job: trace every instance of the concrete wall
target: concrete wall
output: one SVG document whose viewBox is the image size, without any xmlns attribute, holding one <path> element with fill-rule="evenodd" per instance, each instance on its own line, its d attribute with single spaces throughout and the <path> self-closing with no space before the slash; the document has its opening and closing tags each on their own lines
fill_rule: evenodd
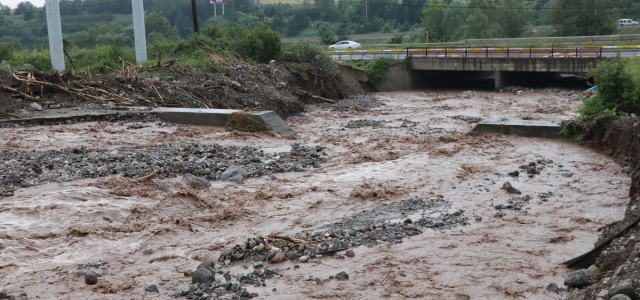
<svg viewBox="0 0 640 300">
<path fill-rule="evenodd" d="M 491 58 L 463 57 L 412 57 L 413 70 L 439 70 L 462 71 L 505 71 L 528 72 L 551 72 L 574 73 L 585 73 L 591 65 L 601 59 L 598 58 Z"/>
<path fill-rule="evenodd" d="M 385 72 L 383 80 L 377 84 L 376 83 L 376 88 L 380 91 L 410 90 L 410 89 L 414 88 L 412 72 L 405 63 L 399 62 L 390 66 L 388 70 Z"/>
</svg>

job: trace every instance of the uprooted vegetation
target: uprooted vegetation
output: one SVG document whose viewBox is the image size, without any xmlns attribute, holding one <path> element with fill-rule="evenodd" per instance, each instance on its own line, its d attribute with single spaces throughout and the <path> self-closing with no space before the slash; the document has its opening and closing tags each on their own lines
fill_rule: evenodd
<svg viewBox="0 0 640 300">
<path fill-rule="evenodd" d="M 304 103 L 308 101 L 332 102 L 329 98 L 342 98 L 349 94 L 363 92 L 356 86 L 347 84 L 358 80 L 343 80 L 336 64 L 327 56 L 321 53 L 311 56 L 308 51 L 312 46 L 295 49 L 293 54 L 298 60 L 284 65 L 274 63 L 253 65 L 226 51 L 204 43 L 198 46 L 209 62 L 207 69 L 190 69 L 174 58 L 163 63 L 160 55 L 155 66 L 148 67 L 123 62 L 118 70 L 108 67 L 112 72 L 108 75 L 93 74 L 89 68 L 86 72 L 74 73 L 70 71 L 62 73 L 32 70 L 8 72 L 0 72 L 1 88 L 4 93 L 0 92 L 0 117 L 18 117 L 19 110 L 34 102 L 40 104 L 43 108 L 54 107 L 74 106 L 84 103 L 96 104 L 100 107 L 113 108 L 131 106 L 242 109 L 265 109 L 274 111 L 284 118 L 303 110 Z M 311 77 L 300 76 L 301 72 Z"/>
</svg>

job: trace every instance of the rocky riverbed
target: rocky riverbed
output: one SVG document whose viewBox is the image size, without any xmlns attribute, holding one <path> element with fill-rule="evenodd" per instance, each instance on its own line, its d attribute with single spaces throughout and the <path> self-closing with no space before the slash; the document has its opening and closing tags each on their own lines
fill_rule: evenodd
<svg viewBox="0 0 640 300">
<path fill-rule="evenodd" d="M 128 122 L 121 120 L 10 128 L 0 128 L 4 189 L 14 194 L 0 199 L 0 290 L 9 295 L 31 298 L 84 299 L 141 299 L 178 297 L 196 299 L 358 299 L 365 298 L 482 299 L 557 299 L 568 293 L 563 281 L 571 272 L 558 263 L 590 250 L 598 236 L 598 229 L 624 216 L 630 179 L 614 161 L 600 153 L 565 141 L 486 134 L 468 134 L 478 119 L 495 118 L 561 120 L 573 117 L 578 102 L 559 93 L 530 90 L 511 92 L 430 90 L 371 94 L 336 104 L 308 105 L 304 112 L 286 120 L 301 136 L 287 139 L 271 133 L 242 133 L 220 128 L 174 126 L 155 120 Z M 232 165 L 235 171 L 229 178 L 242 174 L 242 182 L 219 180 Z M 559 289 L 546 290 L 554 282 Z"/>
</svg>

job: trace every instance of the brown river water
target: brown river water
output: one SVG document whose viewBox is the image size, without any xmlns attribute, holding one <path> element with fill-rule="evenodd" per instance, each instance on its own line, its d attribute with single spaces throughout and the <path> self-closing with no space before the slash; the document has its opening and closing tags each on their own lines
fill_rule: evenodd
<svg viewBox="0 0 640 300">
<path fill-rule="evenodd" d="M 431 197 L 440 194 L 453 203 L 452 210 L 464 210 L 471 225 L 445 230 L 429 230 L 398 243 L 355 248 L 355 257 L 343 259 L 325 258 L 315 263 L 284 262 L 270 267 L 287 268 L 282 278 L 267 280 L 267 287 L 247 287 L 264 299 L 552 299 L 560 297 L 544 290 L 551 281 L 561 285 L 569 271 L 560 263 L 591 249 L 598 236 L 598 228 L 623 217 L 630 180 L 608 156 L 566 141 L 490 134 L 467 134 L 475 125 L 449 117 L 459 115 L 484 118 L 536 119 L 558 121 L 574 117 L 579 101 L 541 91 L 526 91 L 522 94 L 485 92 L 462 95 L 454 89 L 379 93 L 374 96 L 387 105 L 372 110 L 339 112 L 310 105 L 304 115 L 287 119 L 300 136 L 297 140 L 268 133 L 236 133 L 223 128 L 153 126 L 140 129 L 128 129 L 115 123 L 88 123 L 43 127 L 0 129 L 0 150 L 88 147 L 148 146 L 160 143 L 192 142 L 255 146 L 268 151 L 288 151 L 290 143 L 325 147 L 330 161 L 308 172 L 277 174 L 278 179 L 248 178 L 243 185 L 215 181 L 207 191 L 192 190 L 180 176 L 164 181 L 175 191 L 186 192 L 181 195 L 167 195 L 151 183 L 140 183 L 116 176 L 37 186 L 17 190 L 14 197 L 0 199 L 0 289 L 15 295 L 26 293 L 30 299 L 167 299 L 174 291 L 187 288 L 192 278 L 183 276 L 183 271 L 193 269 L 204 259 L 217 259 L 222 251 L 252 236 L 274 234 L 287 235 L 335 221 L 365 209 L 414 196 Z M 532 198 L 522 211 L 505 210 L 503 217 L 493 217 L 497 210 L 492 205 L 506 203 L 510 196 L 501 187 L 505 180 Z M 110 265 L 96 286 L 85 285 L 84 278 L 75 276 L 76 265 L 103 261 Z M 513 178 L 503 175 L 535 160 L 553 160 L 538 176 Z M 309 276 L 329 278 L 342 270 L 350 275 L 349 281 L 330 281 L 321 285 L 303 279 Z M 351 120 L 385 121 L 385 127 L 343 128 Z M 146 285 L 162 283 L 159 294 L 142 292 Z M 233 274 L 252 271 L 237 264 L 227 268 Z M 550 192 L 555 195 L 543 203 L 537 195 Z M 375 190 L 355 198 L 352 191 Z M 573 177 L 563 177 L 562 172 L 573 172 Z M 154 249 L 151 255 L 142 254 L 145 249 Z"/>
</svg>

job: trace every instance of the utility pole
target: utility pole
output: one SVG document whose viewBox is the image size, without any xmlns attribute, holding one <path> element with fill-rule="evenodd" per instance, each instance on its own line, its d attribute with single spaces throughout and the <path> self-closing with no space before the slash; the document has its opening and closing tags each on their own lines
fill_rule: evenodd
<svg viewBox="0 0 640 300">
<path fill-rule="evenodd" d="M 368 20 L 368 0 L 366 0 L 365 3 L 365 19 Z"/>
<path fill-rule="evenodd" d="M 213 4 L 214 8 L 214 17 L 217 17 L 217 13 L 216 4 L 215 3 Z"/>
<path fill-rule="evenodd" d="M 197 14 L 197 9 L 195 0 L 191 0 L 192 8 L 193 21 L 194 33 L 195 33 L 199 34 L 199 30 Z"/>
<path fill-rule="evenodd" d="M 59 4 L 59 0 L 46 0 L 45 5 L 47 21 L 49 45 L 51 64 L 53 70 L 60 71 L 64 71 L 65 69 L 64 55 L 60 13 Z"/>
<path fill-rule="evenodd" d="M 144 15 L 143 0 L 132 0 L 132 12 L 134 31 L 135 46 L 136 58 L 136 62 L 139 64 L 147 60 L 146 39 L 146 32 L 145 28 Z"/>
</svg>

